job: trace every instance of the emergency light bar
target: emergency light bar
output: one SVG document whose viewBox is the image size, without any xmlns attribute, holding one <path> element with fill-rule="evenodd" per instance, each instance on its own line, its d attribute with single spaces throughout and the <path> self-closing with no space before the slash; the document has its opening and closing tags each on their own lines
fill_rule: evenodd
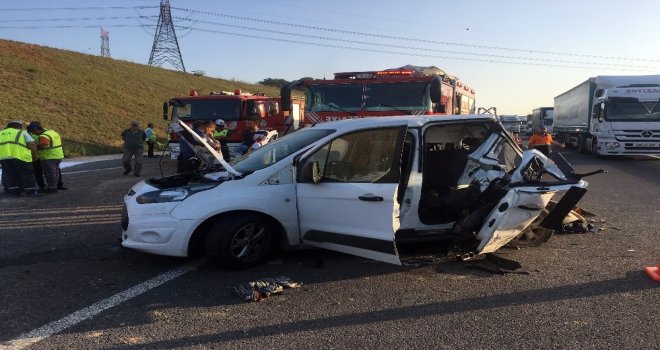
<svg viewBox="0 0 660 350">
<path fill-rule="evenodd" d="M 401 75 L 405 75 L 412 76 L 415 72 L 411 70 L 388 70 L 384 71 L 377 71 L 376 74 L 378 76 L 382 76 Z"/>
</svg>

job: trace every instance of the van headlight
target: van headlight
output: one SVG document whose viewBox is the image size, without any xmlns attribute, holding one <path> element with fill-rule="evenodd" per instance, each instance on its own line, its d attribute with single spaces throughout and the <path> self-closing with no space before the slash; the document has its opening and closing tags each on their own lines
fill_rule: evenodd
<svg viewBox="0 0 660 350">
<path fill-rule="evenodd" d="M 214 188 L 218 184 L 207 184 L 203 185 L 180 187 L 148 192 L 138 195 L 136 198 L 137 203 L 142 204 L 160 203 L 181 201 L 196 193 Z"/>
</svg>

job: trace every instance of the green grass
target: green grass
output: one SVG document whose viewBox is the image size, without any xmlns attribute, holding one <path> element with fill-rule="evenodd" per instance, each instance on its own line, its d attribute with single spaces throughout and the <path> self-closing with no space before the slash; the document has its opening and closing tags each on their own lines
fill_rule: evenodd
<svg viewBox="0 0 660 350">
<path fill-rule="evenodd" d="M 123 61 L 0 39 L 0 126 L 12 119 L 20 119 L 26 122 L 37 120 L 45 127 L 57 131 L 62 137 L 66 157 L 120 153 L 122 143 L 120 135 L 132 120 L 139 120 L 144 128 L 148 122 L 154 123 L 159 140 L 164 142 L 166 138 L 164 130 L 168 122 L 162 119 L 162 103 L 172 97 L 188 95 L 190 89 L 196 89 L 202 96 L 212 91 L 231 91 L 238 89 L 255 93 L 260 91 L 272 96 L 278 96 L 280 91 L 276 88 L 237 81 L 211 78 Z"/>
</svg>

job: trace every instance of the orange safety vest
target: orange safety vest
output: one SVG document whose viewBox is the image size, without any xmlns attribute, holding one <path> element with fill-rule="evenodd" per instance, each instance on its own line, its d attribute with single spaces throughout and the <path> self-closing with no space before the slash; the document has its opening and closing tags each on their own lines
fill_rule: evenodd
<svg viewBox="0 0 660 350">
<path fill-rule="evenodd" d="M 535 134 L 530 137 L 528 144 L 531 146 L 542 145 L 551 145 L 553 141 L 552 136 L 549 134 L 543 135 Z"/>
</svg>

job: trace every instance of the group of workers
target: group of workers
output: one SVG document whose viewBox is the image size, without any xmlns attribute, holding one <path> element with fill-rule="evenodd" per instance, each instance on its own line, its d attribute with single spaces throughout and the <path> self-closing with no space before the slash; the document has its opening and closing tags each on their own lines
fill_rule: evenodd
<svg viewBox="0 0 660 350">
<path fill-rule="evenodd" d="M 210 120 L 203 120 L 195 121 L 192 125 L 192 130 L 201 137 L 215 150 L 221 152 L 223 159 L 228 162 L 231 160 L 230 150 L 227 142 L 229 131 L 223 119 L 218 119 L 214 121 Z M 242 142 L 236 151 L 238 154 L 243 155 L 257 149 L 267 142 L 267 131 L 259 129 L 259 124 L 255 121 L 247 120 L 245 129 L 242 133 Z M 197 169 L 200 165 L 195 163 L 196 154 L 187 142 L 183 140 L 179 143 L 180 147 L 180 153 L 178 159 L 177 169 L 178 173 L 190 173 Z"/>
<path fill-rule="evenodd" d="M 192 127 L 193 131 L 201 137 L 215 150 L 221 152 L 222 156 L 225 161 L 230 161 L 230 154 L 227 142 L 227 138 L 229 130 L 225 127 L 225 122 L 221 119 L 214 120 L 200 120 L 193 122 Z M 184 139 L 179 142 L 180 151 L 178 159 L 177 168 L 177 173 L 190 173 L 197 169 L 201 164 L 195 162 L 196 153 L 192 148 Z"/>
<path fill-rule="evenodd" d="M 60 165 L 64 155 L 60 134 L 51 129 L 46 129 L 37 121 L 31 121 L 23 131 L 24 122 L 18 120 L 11 120 L 0 132 L 0 163 L 2 167 L 2 183 L 5 193 L 16 196 L 37 197 L 45 193 L 56 193 L 60 190 L 66 190 L 63 184 Z"/>
</svg>

